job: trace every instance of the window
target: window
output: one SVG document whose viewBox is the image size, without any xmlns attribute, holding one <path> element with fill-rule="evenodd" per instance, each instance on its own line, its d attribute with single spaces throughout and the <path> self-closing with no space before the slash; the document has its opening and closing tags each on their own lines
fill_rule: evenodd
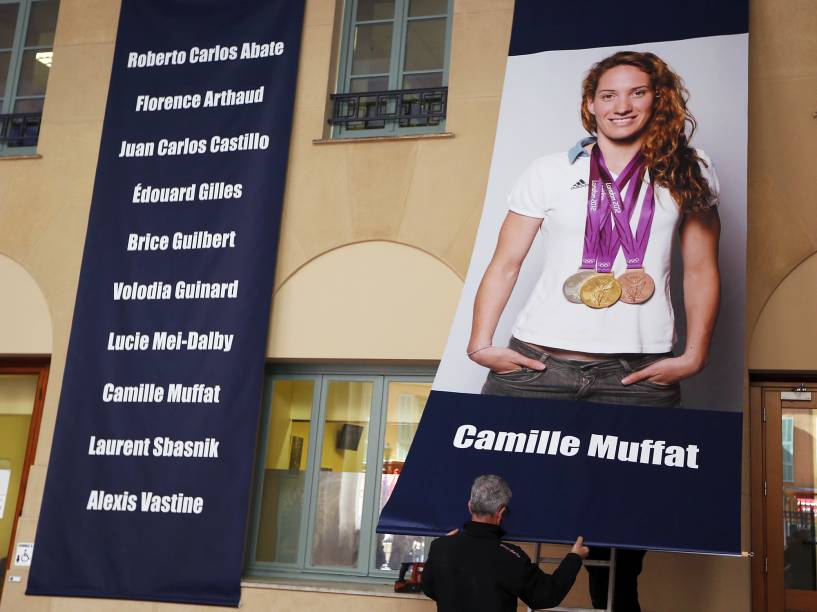
<svg viewBox="0 0 817 612">
<path fill-rule="evenodd" d="M 54 37 L 59 3 L 55 0 L 0 0 L 0 97 L 0 154 L 23 154 L 33 152 L 37 142 L 48 76 L 52 61 Z"/>
<path fill-rule="evenodd" d="M 337 94 L 333 95 L 331 119 L 335 137 L 345 138 L 439 132 L 443 130 L 447 99 L 448 63 L 450 44 L 452 0 L 347 0 L 341 50 Z"/>
<path fill-rule="evenodd" d="M 250 524 L 249 569 L 250 574 L 311 574 L 315 576 L 377 577 L 393 579 L 402 562 L 424 560 L 428 538 L 375 533 L 378 516 L 395 486 L 430 391 L 433 373 L 415 374 L 311 373 L 302 369 L 292 369 L 268 375 L 256 473 L 255 501 Z"/>
<path fill-rule="evenodd" d="M 794 482 L 794 468 L 793 464 L 794 450 L 794 416 L 782 416 L 782 448 L 783 482 Z"/>
</svg>

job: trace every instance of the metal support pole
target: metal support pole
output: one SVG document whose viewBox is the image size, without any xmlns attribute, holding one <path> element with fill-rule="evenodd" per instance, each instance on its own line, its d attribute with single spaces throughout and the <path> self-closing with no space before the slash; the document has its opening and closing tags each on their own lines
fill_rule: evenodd
<svg viewBox="0 0 817 612">
<path fill-rule="evenodd" d="M 610 562 L 608 578 L 608 582 L 607 603 L 606 612 L 612 612 L 613 601 L 614 599 L 614 591 L 616 567 L 616 556 L 617 552 L 615 548 L 610 548 Z"/>
</svg>

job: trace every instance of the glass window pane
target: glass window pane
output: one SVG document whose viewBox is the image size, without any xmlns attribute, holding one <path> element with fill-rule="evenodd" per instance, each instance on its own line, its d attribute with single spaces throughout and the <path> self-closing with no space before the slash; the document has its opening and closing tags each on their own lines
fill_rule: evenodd
<svg viewBox="0 0 817 612">
<path fill-rule="evenodd" d="M 362 97 L 353 102 L 344 102 L 341 110 L 344 116 L 352 116 L 363 119 L 368 116 L 376 116 L 378 99 L 375 95 L 371 97 Z M 351 80 L 350 89 L 351 93 L 359 93 L 369 91 L 385 91 L 388 87 L 388 77 L 375 77 L 371 78 L 356 78 Z M 383 120 L 375 121 L 356 121 L 345 124 L 344 128 L 349 130 L 372 129 L 383 128 L 385 124 Z"/>
<path fill-rule="evenodd" d="M 355 35 L 353 49 L 352 74 L 373 74 L 389 72 L 392 34 L 392 24 L 358 25 L 355 30 Z"/>
<path fill-rule="evenodd" d="M 350 88 L 350 92 L 357 93 L 371 91 L 386 91 L 388 88 L 388 77 L 371 77 L 367 78 L 355 78 L 351 80 Z"/>
<path fill-rule="evenodd" d="M 403 89 L 411 89 L 437 87 L 442 87 L 442 72 L 436 72 L 434 73 L 422 73 L 407 75 L 404 76 L 403 83 Z"/>
<path fill-rule="evenodd" d="M 42 113 L 44 102 L 44 98 L 35 98 L 33 99 L 16 100 L 12 113 Z"/>
<path fill-rule="evenodd" d="M 298 562 L 301 518 L 304 511 L 304 496 L 310 427 L 315 384 L 313 380 L 276 380 L 273 385 L 273 394 L 270 412 L 266 462 L 264 470 L 258 535 L 256 545 L 256 560 L 261 561 L 293 564 Z"/>
<path fill-rule="evenodd" d="M 16 27 L 18 12 L 18 4 L 0 4 L 0 48 L 11 48 L 13 45 L 13 39 Z"/>
<path fill-rule="evenodd" d="M 322 449 L 311 556 L 311 565 L 353 568 L 358 565 L 359 547 L 365 479 L 367 442 L 374 383 L 366 381 L 330 381 L 327 391 Z"/>
<path fill-rule="evenodd" d="M 409 11 L 409 16 L 411 17 L 429 15 L 440 15 L 447 14 L 447 0 L 410 0 Z"/>
<path fill-rule="evenodd" d="M 0 96 L 5 95 L 6 80 L 7 82 L 9 64 L 11 53 L 10 51 L 8 52 L 0 52 Z"/>
<path fill-rule="evenodd" d="M 394 0 L 358 0 L 356 21 L 364 21 L 386 19 L 393 19 L 395 11 Z"/>
<path fill-rule="evenodd" d="M 382 468 L 379 508 L 381 512 L 388 500 L 397 482 L 414 436 L 431 389 L 431 383 L 392 381 L 388 386 L 388 400 L 384 450 L 382 461 Z M 428 539 L 419 536 L 409 536 L 389 534 L 376 534 L 375 568 L 383 570 L 399 570 L 402 562 L 424 561 Z"/>
<path fill-rule="evenodd" d="M 782 419 L 782 461 L 784 474 L 783 491 L 784 563 L 784 581 L 786 589 L 817 590 L 817 531 L 815 527 L 815 511 L 817 507 L 817 474 L 815 458 L 815 437 L 817 433 L 817 410 L 784 408 Z"/>
<path fill-rule="evenodd" d="M 49 46 L 53 45 L 59 3 L 55 0 L 34 2 L 31 7 L 28 29 L 25 46 Z"/>
<path fill-rule="evenodd" d="M 402 113 L 412 115 L 413 118 L 400 119 L 399 123 L 400 127 L 435 126 L 440 124 L 443 107 L 443 94 L 438 91 L 425 91 L 427 92 L 405 93 L 401 96 Z M 416 75 L 419 79 L 412 81 L 409 76 L 404 79 L 404 83 L 415 82 L 415 83 L 434 82 L 429 75 Z M 428 116 L 435 112 L 437 115 Z M 439 77 L 441 81 L 441 72 Z"/>
<path fill-rule="evenodd" d="M 435 19 L 431 20 L 412 21 L 407 24 L 405 67 L 406 71 L 442 69 L 444 62 L 445 30 L 446 19 Z"/>
<path fill-rule="evenodd" d="M 45 94 L 47 81 L 51 63 L 51 56 L 48 52 L 36 51 L 25 51 L 23 55 L 22 65 L 17 92 L 17 96 L 33 96 Z"/>
<path fill-rule="evenodd" d="M 15 105 L 13 113 L 37 113 L 14 117 L 6 127 L 6 143 L 8 147 L 32 147 L 37 145 L 41 121 L 40 115 L 43 102 L 41 98 L 25 100 L 18 100 Z"/>
</svg>

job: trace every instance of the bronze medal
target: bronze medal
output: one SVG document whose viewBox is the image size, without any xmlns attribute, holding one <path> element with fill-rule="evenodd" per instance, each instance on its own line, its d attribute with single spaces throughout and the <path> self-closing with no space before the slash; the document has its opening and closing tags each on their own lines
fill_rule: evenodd
<svg viewBox="0 0 817 612">
<path fill-rule="evenodd" d="M 577 272 L 568 277 L 563 284 L 563 293 L 566 299 L 572 303 L 581 304 L 582 300 L 580 293 L 581 288 L 584 282 L 590 277 L 596 275 L 595 270 L 589 269 L 584 269 Z"/>
<path fill-rule="evenodd" d="M 649 300 L 652 296 L 655 290 L 655 284 L 653 278 L 642 269 L 632 269 L 620 275 L 618 279 L 621 286 L 621 301 L 630 304 L 641 304 Z"/>
<path fill-rule="evenodd" d="M 614 276 L 610 273 L 597 273 L 586 280 L 582 285 L 580 290 L 580 294 L 582 302 L 589 307 L 598 309 L 609 307 L 617 302 L 621 296 L 622 290 L 621 286 Z"/>
</svg>

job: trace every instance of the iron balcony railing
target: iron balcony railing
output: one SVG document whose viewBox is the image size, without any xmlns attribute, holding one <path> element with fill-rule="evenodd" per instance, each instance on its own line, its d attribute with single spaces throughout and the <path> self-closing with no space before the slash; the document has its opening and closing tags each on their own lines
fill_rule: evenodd
<svg viewBox="0 0 817 612">
<path fill-rule="evenodd" d="M 15 147 L 32 147 L 37 145 L 40 128 L 42 113 L 38 112 L 36 113 L 20 113 L 0 115 L 0 145 L 5 145 L 10 148 Z"/>
<path fill-rule="evenodd" d="M 436 125 L 446 116 L 447 98 L 447 87 L 437 87 L 382 91 L 376 91 L 353 93 L 331 94 L 332 113 L 328 123 L 342 126 L 348 129 L 372 129 L 383 128 L 388 123 L 395 123 L 400 127 L 414 127 Z"/>
</svg>

